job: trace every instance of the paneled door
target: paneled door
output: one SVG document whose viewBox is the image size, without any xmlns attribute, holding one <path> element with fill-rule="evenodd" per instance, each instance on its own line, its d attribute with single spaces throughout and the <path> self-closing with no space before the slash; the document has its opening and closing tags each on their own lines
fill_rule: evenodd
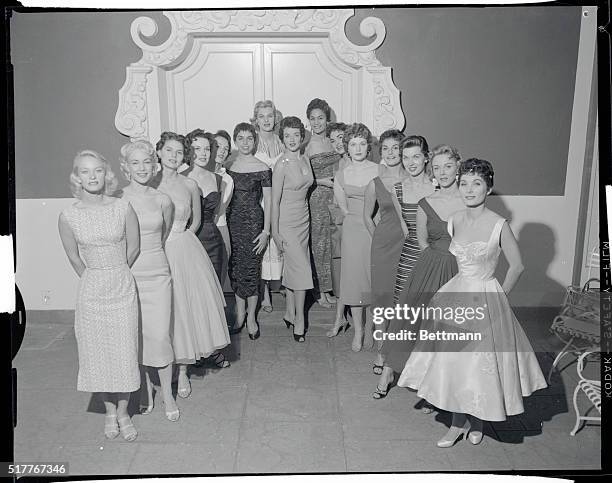
<svg viewBox="0 0 612 483">
<path fill-rule="evenodd" d="M 160 120 L 167 119 L 167 126 L 160 122 L 160 130 L 169 129 L 184 133 L 199 127 L 209 131 L 224 129 L 231 133 L 237 122 L 248 121 L 252 115 L 254 105 L 258 100 L 271 99 L 284 116 L 292 115 L 300 117 L 307 127 L 306 110 L 308 102 L 316 97 L 327 100 L 333 110 L 334 118 L 348 123 L 357 118 L 359 107 L 352 100 L 360 81 L 359 71 L 339 61 L 334 62 L 334 53 L 326 50 L 320 42 L 288 41 L 286 37 L 281 42 L 273 40 L 254 42 L 244 39 L 229 41 L 225 39 L 195 38 L 193 47 L 185 59 L 175 68 L 160 70 L 158 77 L 161 103 Z"/>
</svg>

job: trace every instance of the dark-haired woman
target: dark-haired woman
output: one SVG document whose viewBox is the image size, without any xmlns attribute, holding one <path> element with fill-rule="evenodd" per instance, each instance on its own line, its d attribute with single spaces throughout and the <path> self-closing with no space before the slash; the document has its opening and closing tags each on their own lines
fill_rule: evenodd
<svg viewBox="0 0 612 483">
<path fill-rule="evenodd" d="M 416 234 L 421 251 L 399 296 L 398 302 L 400 306 L 419 307 L 427 305 L 432 295 L 458 272 L 454 255 L 448 251 L 450 239 L 447 229 L 447 221 L 450 216 L 464 207 L 457 187 L 456 178 L 461 156 L 456 149 L 447 145 L 438 145 L 431 152 L 432 173 L 440 189 L 431 195 L 421 199 L 418 203 L 417 213 Z M 381 351 L 384 365 L 376 390 L 372 395 L 376 400 L 386 397 L 390 384 L 394 381 L 394 373 L 401 373 L 413 347 L 413 341 L 389 340 L 382 345 Z M 405 330 L 418 331 L 420 324 L 420 318 L 416 320 L 392 319 L 388 328 L 388 333 L 398 334 Z M 426 403 L 422 408 L 424 412 L 430 413 L 433 409 Z"/>
<path fill-rule="evenodd" d="M 412 135 L 403 139 L 400 145 L 400 155 L 404 169 L 408 174 L 401 183 L 395 183 L 395 192 L 401 208 L 403 219 L 408 229 L 408 234 L 405 238 L 397 270 L 394 293 L 394 300 L 396 301 L 405 284 L 414 264 L 419 256 L 420 250 L 416 234 L 416 218 L 418 202 L 421 198 L 431 195 L 435 190 L 430 177 L 430 172 L 427 166 L 429 162 L 429 147 L 425 138 L 417 135 Z"/>
<path fill-rule="evenodd" d="M 165 247 L 173 281 L 173 343 L 176 362 L 179 366 L 178 395 L 186 399 L 191 393 L 191 387 L 187 372 L 187 365 L 208 357 L 230 343 L 224 310 L 225 302 L 222 290 L 212 264 L 204 248 L 194 233 L 199 229 L 201 216 L 200 192 L 196 181 L 176 173 L 184 157 L 185 147 L 185 138 L 172 132 L 163 132 L 156 146 L 157 154 L 161 161 L 162 171 L 158 189 L 170 197 L 174 205 L 174 221 Z M 186 226 L 191 218 L 191 225 Z"/>
<path fill-rule="evenodd" d="M 313 283 L 308 245 L 309 237 L 309 213 L 307 199 L 308 190 L 313 182 L 313 175 L 308 159 L 300 154 L 300 147 L 304 139 L 305 129 L 298 117 L 286 117 L 281 121 L 279 133 L 286 148 L 276 161 L 272 187 L 272 234 L 283 255 L 283 268 L 282 281 L 287 290 L 286 297 L 287 302 L 284 320 L 287 327 L 294 326 L 294 339 L 298 342 L 305 342 L 304 308 L 306 291 L 313 288 Z"/>
<path fill-rule="evenodd" d="M 226 172 L 224 165 L 230 154 L 231 150 L 231 136 L 224 130 L 220 130 L 215 133 L 214 138 L 217 147 L 215 161 L 215 173 L 222 177 L 221 199 L 216 213 L 215 222 L 223 238 L 225 249 L 222 270 L 222 275 L 220 279 L 221 284 L 225 289 L 225 284 L 227 277 L 229 258 L 231 254 L 231 246 L 229 232 L 227 225 L 226 212 L 233 193 L 233 180 L 230 175 Z"/>
<path fill-rule="evenodd" d="M 256 320 L 256 312 L 261 274 L 262 257 L 270 236 L 271 172 L 268 166 L 254 156 L 257 136 L 255 128 L 249 123 L 240 123 L 234 128 L 233 139 L 238 149 L 238 155 L 227 173 L 234 179 L 234 189 L 228 212 L 228 225 L 231 241 L 231 255 L 229 263 L 229 276 L 236 299 L 236 325 L 233 332 L 239 332 L 246 323 L 250 338 L 254 340 L 260 337 L 259 325 Z M 260 203 L 263 196 L 263 210 Z"/>
<path fill-rule="evenodd" d="M 363 347 L 370 348 L 373 343 L 370 307 L 371 300 L 370 263 L 371 237 L 365 225 L 363 216 L 365 193 L 368 183 L 378 175 L 378 165 L 366 159 L 371 149 L 372 135 L 364 124 L 354 123 L 345 130 L 343 141 L 351 162 L 334 179 L 334 193 L 339 206 L 344 215 L 342 245 L 340 298 L 343 303 L 350 307 L 355 329 L 352 350 L 358 353 Z"/>
<path fill-rule="evenodd" d="M 191 167 L 181 173 L 197 182 L 200 192 L 201 214 L 201 224 L 195 233 L 205 249 L 212 263 L 219 281 L 221 281 L 221 273 L 224 255 L 224 243 L 221 233 L 215 223 L 215 218 L 221 199 L 221 191 L 222 177 L 210 171 L 210 160 L 216 149 L 216 144 L 212 135 L 200 129 L 196 129 L 188 134 L 186 138 L 191 162 Z"/>
<path fill-rule="evenodd" d="M 492 190 L 494 173 L 490 162 L 478 159 L 468 159 L 461 164 L 459 171 L 459 189 L 466 209 L 451 215 L 448 221 L 448 230 L 452 238 L 449 250 L 456 256 L 459 272 L 434 295 L 429 304 L 430 312 L 435 314 L 435 308 L 452 313 L 454 317 L 424 320 L 421 327 L 431 334 L 439 332 L 464 335 L 463 341 L 434 340 L 417 344 L 420 350 L 413 351 L 399 379 L 399 385 L 416 389 L 419 396 L 439 408 L 453 413 L 452 424 L 446 435 L 436 443 L 440 447 L 451 447 L 462 435 L 473 444 L 479 444 L 483 437 L 482 421 L 503 421 L 509 416 L 520 414 L 524 411 L 523 398 L 547 386 L 539 364 L 530 343 L 512 311 L 506 295 L 515 285 L 523 269 L 518 244 L 506 220 L 486 207 L 486 197 Z M 509 266 L 502 286 L 493 275 L 502 250 Z"/>
<path fill-rule="evenodd" d="M 331 294 L 332 286 L 331 266 L 332 262 L 331 243 L 331 223 L 329 205 L 333 203 L 333 183 L 334 169 L 341 157 L 332 147 L 326 133 L 326 127 L 331 119 L 331 110 L 327 102 L 321 99 L 315 98 L 308 104 L 306 112 L 311 128 L 311 137 L 304 154 L 309 158 L 315 178 L 315 182 L 309 198 L 309 203 L 311 218 L 311 248 L 314 265 L 315 289 L 318 293 L 318 304 L 329 309 L 336 300 Z"/>
</svg>

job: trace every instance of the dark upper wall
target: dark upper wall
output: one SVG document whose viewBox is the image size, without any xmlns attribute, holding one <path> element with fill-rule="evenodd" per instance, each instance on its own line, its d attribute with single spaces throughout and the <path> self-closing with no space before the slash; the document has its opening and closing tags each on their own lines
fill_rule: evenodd
<svg viewBox="0 0 612 483">
<path fill-rule="evenodd" d="M 496 191 L 502 194 L 562 195 L 564 189 L 580 21 L 580 7 L 509 7 L 503 8 L 434 9 L 359 9 L 347 25 L 347 36 L 356 43 L 367 43 L 358 32 L 359 20 L 370 15 L 381 17 L 387 28 L 387 37 L 377 54 L 383 65 L 392 66 L 407 120 L 406 132 L 424 134 L 432 145 L 443 142 L 455 144 L 465 156 L 477 156 L 491 159 L 496 169 Z M 163 41 L 165 21 L 159 12 L 114 13 L 14 13 L 11 23 L 11 52 L 15 75 L 16 194 L 18 198 L 70 197 L 67 178 L 75 151 L 86 147 L 101 151 L 116 166 L 117 152 L 126 139 L 115 130 L 114 123 L 119 88 L 125 83 L 125 66 L 139 59 L 139 50 L 130 40 L 130 23 L 139 15 L 150 15 L 162 20 L 159 38 Z"/>
<path fill-rule="evenodd" d="M 401 94 L 401 101 L 406 120 L 405 133 L 425 135 L 431 147 L 442 142 L 456 146 L 464 158 L 478 157 L 490 160 L 495 168 L 495 192 L 500 194 L 545 195 L 563 195 L 564 191 L 578 49 L 581 7 L 533 7 L 473 8 L 447 9 L 415 8 L 360 9 L 348 23 L 347 36 L 355 42 L 365 43 L 358 30 L 360 20 L 371 15 L 379 17 L 387 26 L 387 37 L 376 53 L 382 64 L 393 67 L 393 79 Z"/>
</svg>

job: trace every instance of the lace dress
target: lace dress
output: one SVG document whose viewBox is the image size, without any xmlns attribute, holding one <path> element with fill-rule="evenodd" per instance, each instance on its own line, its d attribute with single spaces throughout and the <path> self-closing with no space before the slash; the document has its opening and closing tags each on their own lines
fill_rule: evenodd
<svg viewBox="0 0 612 483">
<path fill-rule="evenodd" d="M 398 385 L 417 389 L 418 395 L 439 408 L 450 412 L 466 413 L 486 421 L 504 421 L 506 417 L 519 414 L 524 411 L 522 398 L 547 385 L 531 345 L 510 306 L 507 297 L 494 274 L 500 252 L 500 235 L 505 219 L 499 218 L 488 240 L 462 243 L 452 240 L 449 250 L 456 256 L 459 272 L 434 295 L 429 304 L 430 309 L 438 308 L 453 315 L 435 316 L 430 320 L 423 320 L 421 327 L 429 333 L 465 334 L 465 340 L 449 340 L 418 341 L 399 378 Z M 452 216 L 448 221 L 448 232 L 453 235 L 453 220 L 460 224 L 465 214 L 461 213 Z M 467 317 L 467 308 L 473 309 L 472 317 Z M 471 334 L 480 335 L 480 339 L 467 337 Z"/>
<path fill-rule="evenodd" d="M 79 254 L 86 267 L 79 281 L 75 314 L 75 333 L 77 344 L 79 367 L 77 383 L 77 390 L 87 392 L 133 392 L 140 388 L 140 378 L 138 362 L 138 305 L 135 282 L 126 260 L 126 220 L 129 204 L 120 198 L 111 203 L 93 207 L 78 207 L 73 205 L 64 210 L 63 214 L 74 234 L 78 245 Z"/>
</svg>

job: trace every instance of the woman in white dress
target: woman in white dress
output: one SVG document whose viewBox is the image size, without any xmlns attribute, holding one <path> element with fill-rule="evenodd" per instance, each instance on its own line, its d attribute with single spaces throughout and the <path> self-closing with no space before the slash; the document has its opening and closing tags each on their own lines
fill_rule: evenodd
<svg viewBox="0 0 612 483">
<path fill-rule="evenodd" d="M 154 147 L 147 141 L 138 141 L 125 144 L 121 149 L 120 163 L 122 172 L 131 183 L 122 190 L 122 198 L 130 203 L 138 217 L 140 236 L 140 254 L 131 268 L 136 281 L 140 308 L 140 331 L 139 360 L 142 366 L 144 389 L 141 389 L 141 414 L 150 414 L 154 408 L 153 387 L 150 377 L 151 369 L 158 373 L 167 418 L 171 421 L 178 421 L 180 413 L 172 394 L 172 375 L 174 355 L 170 331 L 172 299 L 172 285 L 169 265 L 163 247 L 172 227 L 173 207 L 171 199 L 166 195 L 148 185 L 157 172 L 157 165 Z"/>
<path fill-rule="evenodd" d="M 434 316 L 422 320 L 421 329 L 436 337 L 430 341 L 423 337 L 419 338 L 399 378 L 398 386 L 415 388 L 419 395 L 434 406 L 453 413 L 452 424 L 446 435 L 436 443 L 440 447 L 451 447 L 463 435 L 473 444 L 479 444 L 483 437 L 483 421 L 503 421 L 509 416 L 520 414 L 524 411 L 523 398 L 547 386 L 532 347 L 510 306 L 506 295 L 516 284 L 523 268 L 518 244 L 506 220 L 486 207 L 486 198 L 492 192 L 494 171 L 488 160 L 468 159 L 460 165 L 458 176 L 460 193 L 467 209 L 455 213 L 448 218 L 448 231 L 452 238 L 449 250 L 456 258 L 459 272 L 432 297 L 427 311 Z M 504 282 L 501 286 L 494 276 L 500 252 L 504 253 L 509 266 Z M 447 334 L 445 341 L 437 337 L 438 333 Z"/>
<path fill-rule="evenodd" d="M 224 312 L 225 302 L 222 290 L 212 264 L 204 248 L 194 233 L 199 229 L 201 216 L 200 193 L 197 183 L 191 179 L 176 173 L 184 157 L 184 138 L 172 132 L 164 132 L 156 145 L 157 154 L 161 161 L 162 170 L 158 188 L 172 199 L 175 208 L 173 224 L 165 247 L 173 281 L 173 346 L 175 354 L 175 362 L 179 365 L 178 396 L 185 398 L 191 394 L 191 387 L 187 372 L 187 366 L 209 356 L 230 343 L 230 339 Z"/>
<path fill-rule="evenodd" d="M 273 102 L 269 100 L 256 102 L 251 120 L 257 131 L 257 146 L 254 156 L 268 166 L 273 172 L 276 160 L 285 148 L 275 130 L 281 117 Z M 272 287 L 277 291 L 280 287 L 280 281 L 283 269 L 283 257 L 272 236 L 263 255 L 261 276 L 263 283 L 263 295 L 261 303 L 261 309 L 269 313 L 273 311 L 271 296 Z"/>
<path fill-rule="evenodd" d="M 134 263 L 139 251 L 138 221 L 135 213 L 127 201 L 109 196 L 116 188 L 116 179 L 106 160 L 94 150 L 79 151 L 74 160 L 70 179 L 71 191 L 78 201 L 62 211 L 59 217 L 58 226 L 62 243 L 72 267 L 80 278 L 78 288 L 75 315 L 75 330 L 79 365 L 77 390 L 101 394 L 106 411 L 104 431 L 106 438 L 111 439 L 121 434 L 126 441 L 136 440 L 137 432 L 128 414 L 129 395 L 140 388 L 140 380 L 138 361 L 138 305 L 135 281 L 129 268 Z"/>
</svg>

